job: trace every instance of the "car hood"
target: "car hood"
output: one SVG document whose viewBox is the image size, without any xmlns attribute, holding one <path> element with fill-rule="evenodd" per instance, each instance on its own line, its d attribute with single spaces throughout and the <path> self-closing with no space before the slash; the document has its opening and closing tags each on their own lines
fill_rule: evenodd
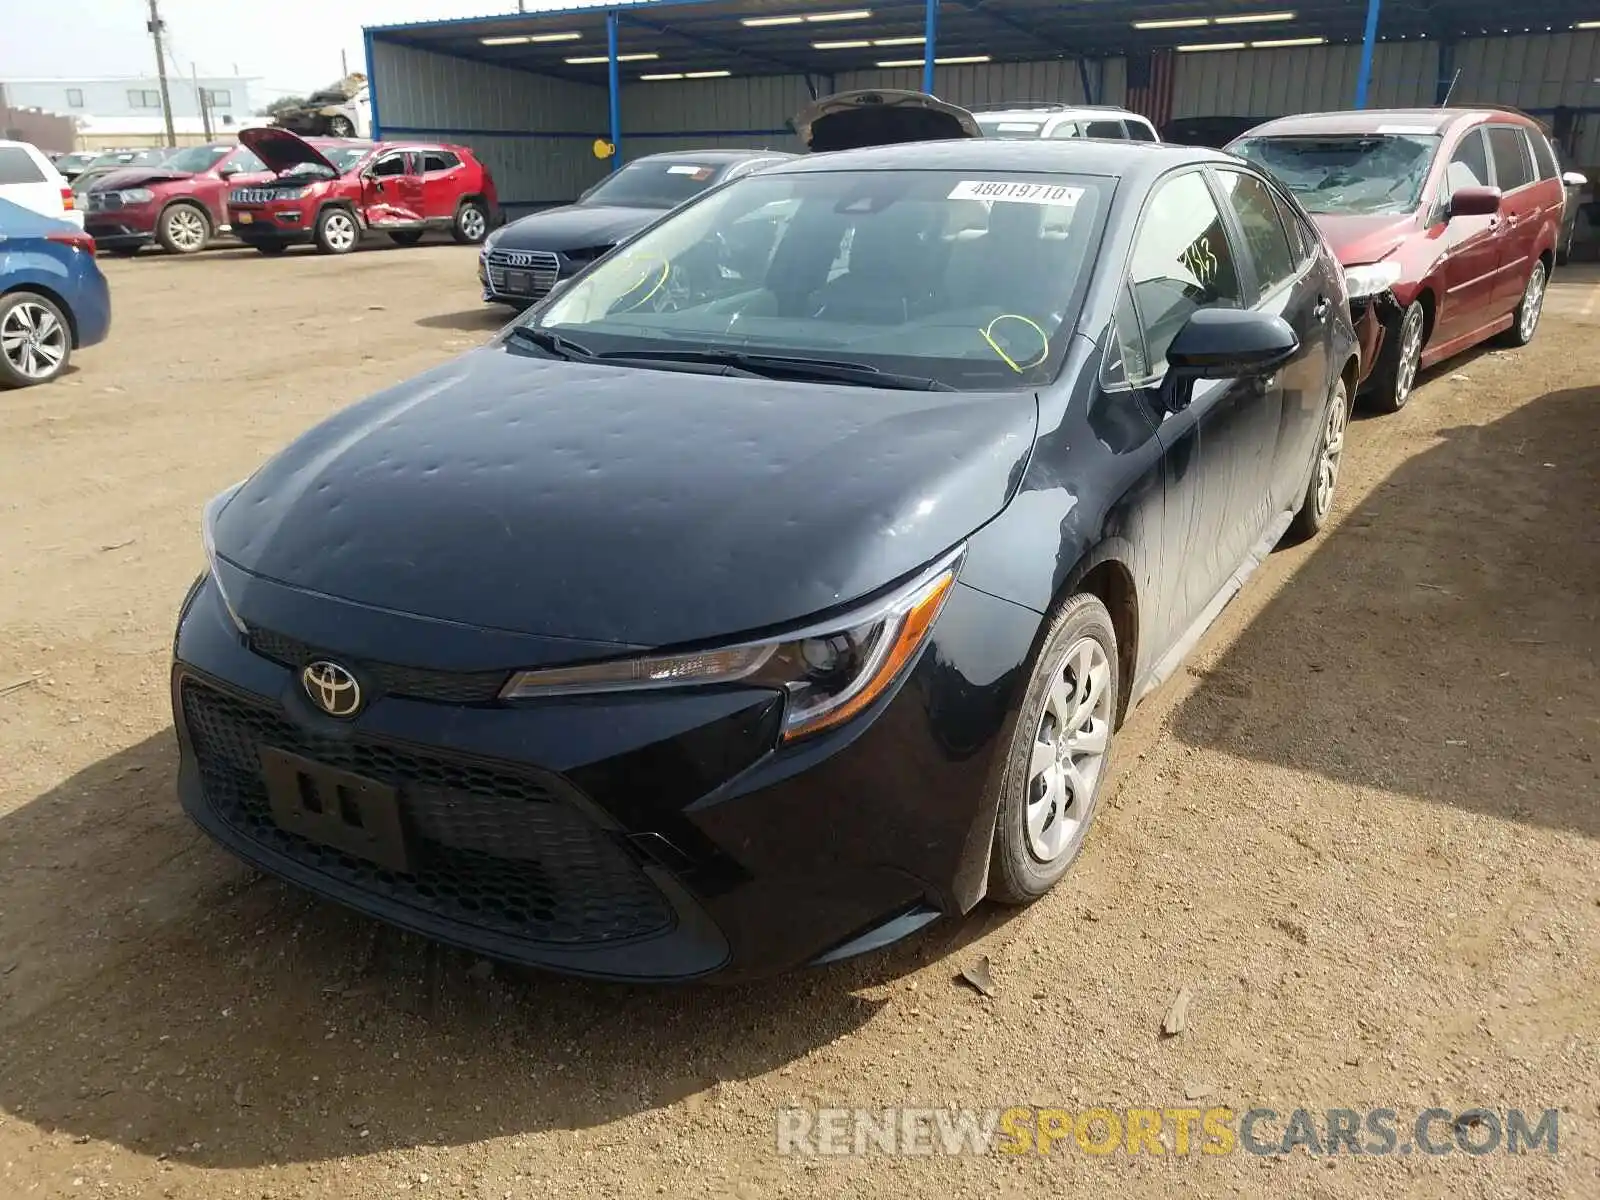
<svg viewBox="0 0 1600 1200">
<path fill-rule="evenodd" d="M 898 89 L 862 89 L 831 94 L 811 102 L 796 115 L 793 122 L 797 135 L 813 153 L 898 143 L 983 137 L 982 131 L 971 112 L 925 93 Z"/>
<path fill-rule="evenodd" d="M 315 164 L 322 166 L 337 175 L 337 169 L 317 148 L 289 130 L 274 126 L 242 129 L 238 139 L 273 171 L 280 174 L 300 165 Z"/>
<path fill-rule="evenodd" d="M 1032 392 L 972 393 L 896 391 L 612 367 L 534 358 L 495 343 L 352 407 L 302 436 L 250 478 L 223 508 L 213 529 L 217 553 L 240 568 L 308 591 L 411 614 L 511 632 L 649 647 L 714 640 L 795 622 L 870 593 L 925 564 L 990 520 L 1008 504 L 1033 444 L 1038 405 Z"/>
<path fill-rule="evenodd" d="M 1403 243 L 1418 228 L 1415 214 L 1348 215 L 1338 214 L 1312 214 L 1314 222 L 1332 247 L 1341 264 L 1347 266 L 1362 265 L 1380 261 Z"/>
<path fill-rule="evenodd" d="M 88 191 L 114 191 L 140 186 L 150 186 L 193 178 L 194 174 L 190 172 L 175 171 L 162 167 L 129 167 L 117 169 L 103 175 L 96 175 L 89 186 Z"/>
<path fill-rule="evenodd" d="M 663 217 L 670 210 L 602 205 L 569 205 L 533 213 L 510 223 L 501 229 L 494 238 L 494 249 L 565 251 L 612 245 L 644 228 Z"/>
</svg>

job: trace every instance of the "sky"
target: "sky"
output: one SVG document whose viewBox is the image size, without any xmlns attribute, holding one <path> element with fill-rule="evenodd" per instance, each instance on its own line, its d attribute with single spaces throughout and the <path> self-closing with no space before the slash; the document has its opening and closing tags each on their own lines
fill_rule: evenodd
<svg viewBox="0 0 1600 1200">
<path fill-rule="evenodd" d="M 170 47 L 168 59 L 186 73 L 194 62 L 199 74 L 259 76 L 251 86 L 251 100 L 258 107 L 285 93 L 303 94 L 341 78 L 340 50 L 346 52 L 350 71 L 364 70 L 362 26 L 516 11 L 516 0 L 159 0 Z M 146 28 L 148 0 L 0 0 L 0 78 L 138 75 L 154 72 L 154 50 Z M 527 9 L 564 6 L 549 0 L 530 0 Z"/>
</svg>

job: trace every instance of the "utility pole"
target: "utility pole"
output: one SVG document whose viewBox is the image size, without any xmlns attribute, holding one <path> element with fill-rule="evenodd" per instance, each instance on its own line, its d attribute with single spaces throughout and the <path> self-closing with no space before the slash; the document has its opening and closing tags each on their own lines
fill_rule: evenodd
<svg viewBox="0 0 1600 1200">
<path fill-rule="evenodd" d="M 342 47 L 340 51 L 341 59 L 341 80 L 348 77 L 349 73 L 348 68 L 346 52 Z"/>
<path fill-rule="evenodd" d="M 213 133 L 209 110 L 207 91 L 199 85 L 196 64 L 191 61 L 191 76 L 202 121 L 204 136 L 207 142 L 212 141 Z"/>
<path fill-rule="evenodd" d="M 149 14 L 147 28 L 153 38 L 158 75 L 159 86 L 168 146 L 176 146 L 176 138 L 168 84 L 162 38 L 164 23 L 159 16 L 157 0 L 148 0 Z"/>
</svg>

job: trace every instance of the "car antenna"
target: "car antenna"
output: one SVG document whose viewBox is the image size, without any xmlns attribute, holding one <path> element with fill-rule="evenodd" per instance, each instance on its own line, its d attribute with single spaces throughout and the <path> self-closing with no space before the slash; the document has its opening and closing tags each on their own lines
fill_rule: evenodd
<svg viewBox="0 0 1600 1200">
<path fill-rule="evenodd" d="M 1448 88 L 1443 98 L 1439 103 L 1439 107 L 1443 108 L 1448 107 L 1449 102 L 1461 72 L 1461 68 L 1457 68 L 1453 74 Z"/>
</svg>

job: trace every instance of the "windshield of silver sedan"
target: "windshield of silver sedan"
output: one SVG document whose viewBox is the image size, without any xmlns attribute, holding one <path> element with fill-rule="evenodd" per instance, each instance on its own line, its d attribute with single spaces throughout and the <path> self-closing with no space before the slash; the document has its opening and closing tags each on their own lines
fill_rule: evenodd
<svg viewBox="0 0 1600 1200">
<path fill-rule="evenodd" d="M 1053 377 L 1062 357 L 1095 255 L 1114 181 L 1105 178 L 983 171 L 808 171 L 747 177 L 709 193 L 624 245 L 522 321 L 549 353 L 637 361 L 718 362 L 742 369 L 771 370 L 773 362 L 821 364 L 837 379 L 868 383 L 874 371 L 891 387 L 915 378 L 929 386 L 981 390 L 1037 385 Z M 795 378 L 831 377 L 797 371 Z"/>
<path fill-rule="evenodd" d="M 1337 215 L 1407 214 L 1418 207 L 1429 170 L 1441 139 L 1427 132 L 1378 133 L 1293 136 L 1289 135 L 1248 138 L 1233 145 L 1232 150 L 1275 176 L 1294 193 L 1309 213 Z"/>
</svg>

